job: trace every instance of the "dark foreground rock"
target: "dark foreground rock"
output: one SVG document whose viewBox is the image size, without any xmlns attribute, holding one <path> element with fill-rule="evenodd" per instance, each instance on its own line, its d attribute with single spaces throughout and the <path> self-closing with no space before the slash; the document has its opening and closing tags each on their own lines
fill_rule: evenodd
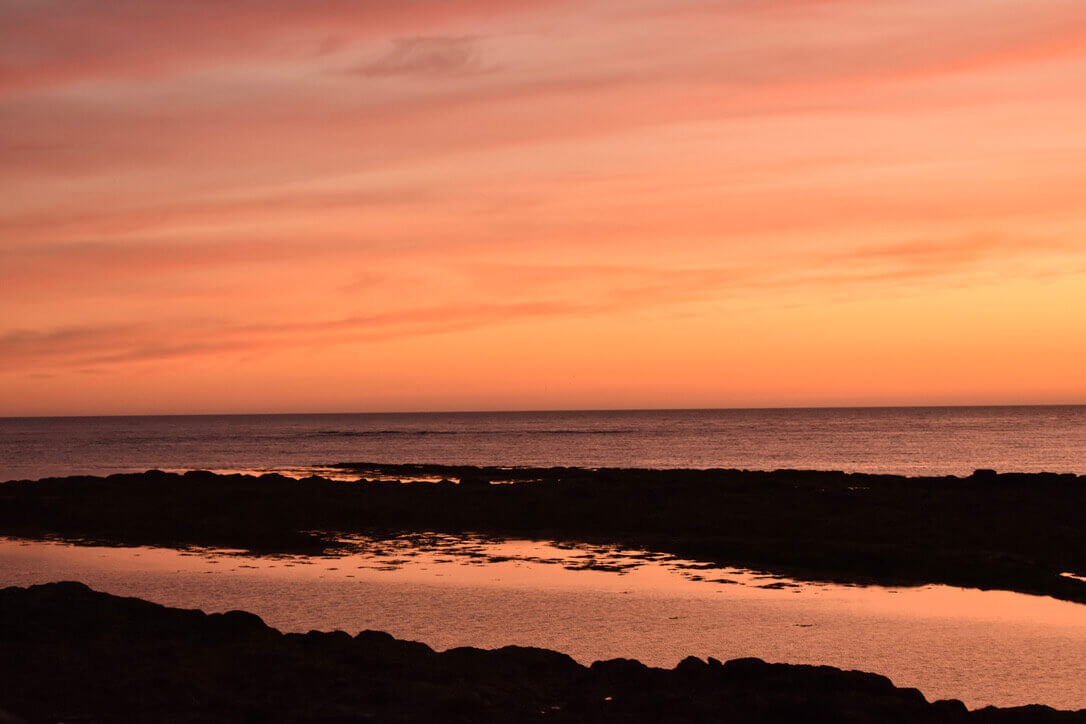
<svg viewBox="0 0 1086 724">
<path fill-rule="evenodd" d="M 212 614 L 164 607 L 137 599 L 114 597 L 71 582 L 0 590 L 0 721 L 52 722 L 666 722 L 1086 722 L 1086 710 L 1074 713 L 1039 707 L 969 711 L 958 701 L 927 702 L 917 690 L 895 688 L 885 676 L 832 668 L 771 664 L 750 658 L 723 663 L 688 658 L 672 670 L 649 668 L 635 661 L 614 660 L 583 667 L 564 654 L 540 649 L 509 647 L 491 651 L 463 648 L 438 653 L 423 644 L 398 640 L 381 632 L 282 634 L 247 612 Z"/>
<path fill-rule="evenodd" d="M 465 532 L 616 544 L 671 553 L 682 557 L 810 579 L 893 585 L 935 583 L 1019 591 L 1086 603 L 1086 581 L 1060 575 L 1065 572 L 1086 575 L 1086 477 L 1072 475 L 983 473 L 967 477 L 908 477 L 809 471 L 666 470 L 543 468 L 514 469 L 358 463 L 339 466 L 361 476 L 430 476 L 444 483 L 336 482 L 316 477 L 296 480 L 273 474 L 259 477 L 192 472 L 181 475 L 154 471 L 138 474 L 0 483 L 0 534 L 39 537 L 49 535 L 119 544 L 199 545 L 241 548 L 256 552 L 316 553 L 337 546 L 334 533 Z"/>
</svg>

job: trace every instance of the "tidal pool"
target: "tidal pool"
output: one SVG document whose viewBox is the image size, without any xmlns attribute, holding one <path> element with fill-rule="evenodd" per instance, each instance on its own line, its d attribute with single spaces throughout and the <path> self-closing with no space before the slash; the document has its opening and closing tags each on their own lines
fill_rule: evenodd
<svg viewBox="0 0 1086 724">
<path fill-rule="evenodd" d="M 105 592 L 207 611 L 248 610 L 282 631 L 379 629 L 441 649 L 464 645 L 492 648 L 510 644 L 538 646 L 566 652 L 582 663 L 617 657 L 637 658 L 649 665 L 671 667 L 687 655 L 725 659 L 753 656 L 776 662 L 823 664 L 884 674 L 900 686 L 918 687 L 928 699 L 959 698 L 972 708 L 1040 703 L 1063 709 L 1086 708 L 1086 606 L 1030 595 L 939 586 L 884 588 L 798 582 L 736 569 L 710 567 L 656 553 L 535 541 L 420 534 L 385 540 L 352 537 L 353 551 L 347 555 L 319 557 L 256 557 L 229 551 L 90 546 L 0 538 L 0 586 L 76 579 Z"/>
</svg>

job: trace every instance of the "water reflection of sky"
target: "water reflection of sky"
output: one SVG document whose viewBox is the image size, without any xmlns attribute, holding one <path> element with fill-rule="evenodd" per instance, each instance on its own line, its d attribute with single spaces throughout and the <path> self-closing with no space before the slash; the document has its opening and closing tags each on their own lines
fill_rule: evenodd
<svg viewBox="0 0 1086 724">
<path fill-rule="evenodd" d="M 513 643 L 563 650 L 583 662 L 620 656 L 638 658 L 652 665 L 671 666 L 688 654 L 721 658 L 756 656 L 769 660 L 833 665 L 883 673 L 900 686 L 916 686 L 931 699 L 958 697 L 970 706 L 1044 703 L 1061 708 L 1086 708 L 1086 606 L 1022 594 L 931 586 L 893 589 L 798 582 L 737 569 L 709 567 L 663 554 L 614 548 L 463 536 L 416 534 L 380 540 L 355 536 L 348 555 L 256 557 L 222 551 L 118 548 L 0 540 L 0 584 L 18 585 L 55 580 L 81 580 L 100 590 L 210 611 L 239 608 L 256 612 L 271 625 L 287 631 L 380 629 L 442 649 L 458 645 L 495 647 Z"/>
<path fill-rule="evenodd" d="M 362 466 L 349 468 L 318 466 L 282 466 L 258 468 L 251 467 L 239 468 L 217 468 L 206 471 L 221 475 L 239 475 L 259 476 L 267 474 L 277 474 L 296 479 L 317 476 L 329 480 L 343 482 L 357 482 L 361 480 L 387 482 L 419 482 L 438 483 L 447 479 L 439 475 L 414 474 L 410 475 L 398 472 L 390 472 L 379 467 L 367 468 Z M 190 470 L 185 468 L 168 468 L 163 471 L 182 474 Z M 494 483 L 514 482 L 510 481 L 495 480 Z M 452 477 L 451 482 L 458 482 L 458 478 Z M 523 478 L 516 482 L 524 482 Z"/>
</svg>

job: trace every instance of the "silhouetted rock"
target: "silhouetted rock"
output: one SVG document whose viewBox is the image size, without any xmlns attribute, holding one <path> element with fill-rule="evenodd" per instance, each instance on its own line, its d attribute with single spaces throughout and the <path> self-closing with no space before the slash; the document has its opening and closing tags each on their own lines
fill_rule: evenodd
<svg viewBox="0 0 1086 724">
<path fill-rule="evenodd" d="M 998 473 L 982 470 L 968 477 L 909 477 L 814 471 L 779 471 L 520 468 L 355 463 L 336 466 L 355 473 L 461 481 L 457 483 L 338 482 L 315 477 L 297 481 L 280 475 L 251 476 L 152 472 L 137 474 L 19 481 L 0 484 L 0 534 L 126 544 L 223 546 L 261 553 L 316 553 L 341 547 L 335 535 L 319 532 L 376 533 L 395 531 L 471 532 L 579 541 L 660 551 L 713 564 L 750 568 L 803 579 L 896 585 L 935 583 L 1042 594 L 1086 604 L 1086 583 L 1060 573 L 1086 573 L 1086 529 L 1080 518 L 1086 506 L 1086 478 L 1072 475 Z"/>
<path fill-rule="evenodd" d="M 168 608 L 137 599 L 113 597 L 71 582 L 0 589 L 0 723 L 45 722 L 119 723 L 134 722 L 535 722 L 718 722 L 905 722 L 1086 723 L 1086 712 L 1058 712 L 1047 707 L 987 708 L 970 713 L 959 701 L 928 703 L 916 689 L 897 689 L 883 676 L 823 667 L 770 664 L 751 658 L 721 663 L 688 657 L 673 670 L 650 668 L 636 661 L 617 659 L 583 667 L 562 653 L 514 646 L 494 650 L 459 648 L 439 653 L 420 643 L 400 641 L 382 632 L 281 634 L 248 613 L 213 614 Z"/>
<path fill-rule="evenodd" d="M 25 720 L 14 715 L 0 708 L 0 724 L 26 724 Z"/>
<path fill-rule="evenodd" d="M 964 719 L 968 712 L 967 708 L 964 703 L 956 699 L 939 700 L 932 703 L 932 707 L 938 711 L 943 715 L 947 717 L 952 717 L 956 716 Z"/>
<path fill-rule="evenodd" d="M 624 680 L 630 681 L 642 678 L 650 671 L 649 667 L 637 660 L 620 658 L 594 662 L 590 668 L 598 677 L 616 682 Z"/>
<path fill-rule="evenodd" d="M 675 669 L 675 672 L 686 677 L 696 677 L 704 675 L 708 673 L 710 668 L 707 662 L 693 656 L 688 656 L 679 662 Z"/>
</svg>

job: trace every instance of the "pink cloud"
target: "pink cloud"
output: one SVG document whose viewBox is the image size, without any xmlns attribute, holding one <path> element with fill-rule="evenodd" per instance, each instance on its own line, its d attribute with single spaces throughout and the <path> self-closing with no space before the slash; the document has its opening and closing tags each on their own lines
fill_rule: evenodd
<svg viewBox="0 0 1086 724">
<path fill-rule="evenodd" d="M 298 58 L 321 53 L 347 40 L 457 25 L 479 17 L 515 13 L 549 3 L 545 0 L 360 0 L 236 0 L 226 3 L 209 0 L 115 0 L 107 3 L 94 0 L 62 0 L 44 3 L 9 3 L 0 9 L 0 28 L 10 29 L 0 59 L 0 88 L 8 92 L 99 79 L 143 79 L 215 66 L 224 62 L 250 64 L 277 58 Z"/>
<path fill-rule="evenodd" d="M 115 371 L 176 360 L 312 351 L 345 371 L 355 360 L 336 357 L 350 343 L 404 340 L 443 333 L 452 341 L 502 336 L 569 324 L 593 339 L 634 318 L 726 305 L 733 300 L 768 308 L 789 295 L 805 295 L 829 317 L 836 294 L 929 294 L 985 276 L 1006 283 L 1008 311 L 1028 279 L 1083 267 L 1073 240 L 1082 233 L 1086 108 L 1079 85 L 1086 56 L 1086 6 L 1079 0 L 961 0 L 722 0 L 718 2 L 498 0 L 161 0 L 58 0 L 4 4 L 0 11 L 0 110 L 6 136 L 0 154 L 6 188 L 0 213 L 0 296 L 17 315 L 0 322 L 0 361 L 21 375 L 88 369 Z M 1026 339 L 1036 327 L 1023 321 L 1015 333 Z"/>
<path fill-rule="evenodd" d="M 236 321 L 212 317 L 66 326 L 51 330 L 14 330 L 0 335 L 0 358 L 6 361 L 1 369 L 97 367 L 178 358 L 259 352 L 264 350 L 390 340 L 449 333 L 541 319 L 583 318 L 642 309 L 748 295 L 753 291 L 884 290 L 886 283 L 928 284 L 962 276 L 963 272 L 1034 255 L 1038 249 L 1067 250 L 1068 244 L 1050 241 L 968 237 L 863 248 L 840 254 L 811 255 L 775 269 L 747 266 L 689 268 L 583 265 L 470 264 L 465 270 L 478 292 L 474 298 L 341 316 L 295 320 Z M 403 304 L 394 296 L 390 304 Z"/>
</svg>

